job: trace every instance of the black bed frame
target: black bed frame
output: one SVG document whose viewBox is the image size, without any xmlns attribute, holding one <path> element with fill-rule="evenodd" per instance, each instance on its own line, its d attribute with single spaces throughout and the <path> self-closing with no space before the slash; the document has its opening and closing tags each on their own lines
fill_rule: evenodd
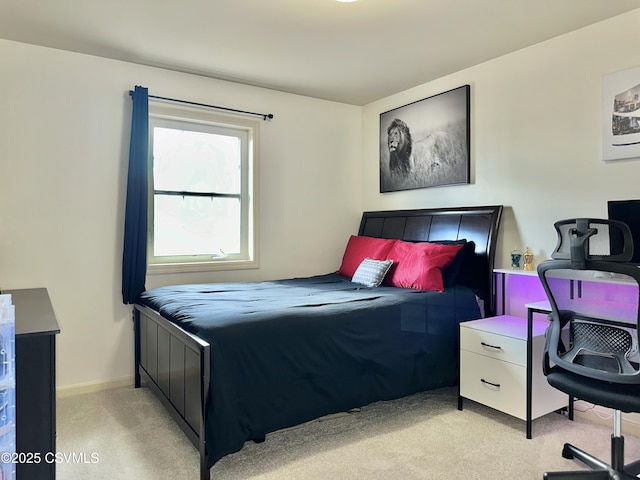
<svg viewBox="0 0 640 480">
<path fill-rule="evenodd" d="M 135 388 L 141 387 L 143 381 L 157 396 L 194 445 L 198 448 L 200 457 L 200 480 L 210 480 L 210 470 L 207 465 L 205 430 L 210 378 L 210 348 L 208 343 L 177 326 L 164 318 L 157 312 L 143 305 L 135 304 L 133 313 L 135 333 Z M 484 206 L 392 211 L 364 212 L 359 229 L 359 235 L 410 241 L 466 240 L 475 242 L 475 253 L 472 260 L 475 274 L 464 281 L 484 301 L 485 317 L 495 313 L 495 298 L 492 277 L 498 229 L 502 212 L 502 206 Z"/>
</svg>

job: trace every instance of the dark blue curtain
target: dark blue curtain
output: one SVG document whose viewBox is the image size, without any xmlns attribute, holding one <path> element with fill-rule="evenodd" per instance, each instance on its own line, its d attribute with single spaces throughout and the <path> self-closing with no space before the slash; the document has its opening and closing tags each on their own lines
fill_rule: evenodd
<svg viewBox="0 0 640 480">
<path fill-rule="evenodd" d="M 122 286 L 123 302 L 127 304 L 134 303 L 145 288 L 147 257 L 148 196 L 148 161 L 149 139 L 148 89 L 137 85 L 131 95 L 133 103 L 126 203 L 122 276 Z"/>
</svg>

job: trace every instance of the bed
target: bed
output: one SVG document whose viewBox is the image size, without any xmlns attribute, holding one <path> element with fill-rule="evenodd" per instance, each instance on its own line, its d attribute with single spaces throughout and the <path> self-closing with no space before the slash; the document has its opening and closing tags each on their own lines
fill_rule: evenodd
<svg viewBox="0 0 640 480">
<path fill-rule="evenodd" d="M 377 401 L 394 399 L 421 391 L 454 385 L 458 378 L 458 323 L 494 313 L 492 271 L 502 206 L 391 211 L 364 212 L 357 235 L 350 238 L 339 271 L 310 277 L 261 282 L 182 285 L 157 288 L 143 293 L 134 306 L 135 344 L 135 387 L 146 386 L 152 389 L 200 452 L 200 480 L 210 479 L 210 468 L 223 456 L 240 450 L 247 440 L 263 441 L 266 434 L 333 413 L 346 411 Z M 388 284 L 388 278 L 379 287 L 356 283 L 347 269 L 349 246 L 364 240 L 391 247 L 382 256 L 397 254 L 399 248 L 433 248 L 452 253 L 440 276 L 442 291 L 423 290 L 423 285 Z M 401 278 L 401 261 L 389 273 L 393 279 Z"/>
</svg>

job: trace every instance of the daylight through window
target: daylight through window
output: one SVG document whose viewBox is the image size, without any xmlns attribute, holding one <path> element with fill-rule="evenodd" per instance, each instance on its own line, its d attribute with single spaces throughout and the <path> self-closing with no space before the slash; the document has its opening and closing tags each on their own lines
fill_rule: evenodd
<svg viewBox="0 0 640 480">
<path fill-rule="evenodd" d="M 255 159 L 254 151 L 257 125 L 251 121 L 240 123 L 234 119 L 198 112 L 185 111 L 186 116 L 176 117 L 173 107 L 171 116 L 166 114 L 166 107 L 154 109 L 150 108 L 150 192 L 149 263 L 151 268 L 168 267 L 170 271 L 217 268 L 249 268 L 255 265 L 254 185 Z"/>
</svg>

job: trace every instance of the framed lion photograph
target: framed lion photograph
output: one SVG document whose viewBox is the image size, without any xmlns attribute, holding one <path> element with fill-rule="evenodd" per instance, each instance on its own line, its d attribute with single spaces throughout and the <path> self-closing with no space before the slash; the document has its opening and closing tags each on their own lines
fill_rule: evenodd
<svg viewBox="0 0 640 480">
<path fill-rule="evenodd" d="M 438 186 L 470 183 L 470 85 L 465 85 L 380 114 L 380 193 Z"/>
</svg>

